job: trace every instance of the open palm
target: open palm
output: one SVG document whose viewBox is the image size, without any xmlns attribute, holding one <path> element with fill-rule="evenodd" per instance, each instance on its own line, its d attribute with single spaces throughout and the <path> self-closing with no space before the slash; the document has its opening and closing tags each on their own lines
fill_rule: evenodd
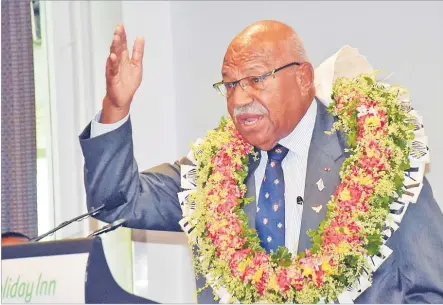
<svg viewBox="0 0 443 305">
<path fill-rule="evenodd" d="M 106 65 L 106 96 L 113 106 L 120 108 L 127 106 L 129 106 L 136 91 L 140 85 L 142 78 L 142 65 L 144 49 L 144 38 L 137 38 L 134 44 L 131 58 L 130 58 L 127 44 L 126 33 L 123 25 L 118 25 L 115 30 L 113 40 L 110 49 L 110 53 Z"/>
</svg>

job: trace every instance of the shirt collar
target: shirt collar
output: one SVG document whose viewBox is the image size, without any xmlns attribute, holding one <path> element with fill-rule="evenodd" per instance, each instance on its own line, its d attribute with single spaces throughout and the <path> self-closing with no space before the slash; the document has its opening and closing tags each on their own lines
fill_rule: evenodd
<svg viewBox="0 0 443 305">
<path fill-rule="evenodd" d="M 315 121 L 317 112 L 317 103 L 315 99 L 314 99 L 307 111 L 303 117 L 291 133 L 287 136 L 279 141 L 279 144 L 282 145 L 290 150 L 300 156 L 305 156 L 308 154 L 313 131 L 315 125 Z"/>
</svg>

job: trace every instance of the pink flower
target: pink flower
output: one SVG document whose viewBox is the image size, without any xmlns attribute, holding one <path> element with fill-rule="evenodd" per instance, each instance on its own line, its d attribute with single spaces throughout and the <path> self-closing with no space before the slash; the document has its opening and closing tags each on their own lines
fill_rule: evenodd
<svg viewBox="0 0 443 305">
<path fill-rule="evenodd" d="M 243 260 L 250 254 L 251 250 L 252 249 L 248 248 L 246 249 L 238 250 L 233 254 L 229 263 L 229 265 L 231 269 L 231 271 L 234 275 L 239 276 L 240 274 L 238 267 L 239 262 Z"/>
<path fill-rule="evenodd" d="M 257 266 L 253 265 L 254 264 L 251 264 L 247 265 L 244 272 L 241 277 L 242 280 L 247 281 L 251 281 L 253 277 L 257 270 Z"/>
<path fill-rule="evenodd" d="M 286 268 L 282 268 L 278 274 L 277 275 L 277 281 L 279 286 L 283 293 L 289 290 L 291 284 L 287 275 Z"/>
<path fill-rule="evenodd" d="M 270 275 L 270 272 L 267 270 L 265 270 L 262 275 L 261 278 L 255 285 L 261 297 L 262 296 L 263 296 L 265 290 L 267 286 L 267 282 Z"/>
<path fill-rule="evenodd" d="M 260 266 L 268 263 L 269 261 L 269 255 L 264 252 L 257 252 L 254 257 L 253 260 L 253 264 L 257 266 Z"/>
<path fill-rule="evenodd" d="M 325 274 L 321 267 L 319 269 L 315 271 L 316 276 L 315 281 L 315 285 L 316 283 L 317 287 L 320 287 L 324 279 L 324 276 Z"/>
</svg>

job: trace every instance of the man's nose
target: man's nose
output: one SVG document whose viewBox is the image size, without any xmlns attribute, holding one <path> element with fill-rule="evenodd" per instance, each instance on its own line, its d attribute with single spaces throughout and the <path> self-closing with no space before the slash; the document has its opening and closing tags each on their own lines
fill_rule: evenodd
<svg viewBox="0 0 443 305">
<path fill-rule="evenodd" d="M 238 83 L 228 100 L 228 102 L 234 105 L 234 107 L 240 107 L 244 105 L 249 104 L 253 99 L 253 97 L 249 91 L 247 86 L 244 88 L 239 84 Z"/>
</svg>

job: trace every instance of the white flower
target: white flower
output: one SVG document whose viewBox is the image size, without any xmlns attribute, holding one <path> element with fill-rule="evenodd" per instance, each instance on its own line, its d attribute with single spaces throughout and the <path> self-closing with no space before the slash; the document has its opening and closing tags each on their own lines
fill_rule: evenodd
<svg viewBox="0 0 443 305">
<path fill-rule="evenodd" d="M 369 110 L 365 107 L 367 106 L 362 105 L 358 107 L 357 106 L 358 116 L 359 117 L 367 115 L 368 111 Z"/>
<path fill-rule="evenodd" d="M 370 113 L 368 114 L 377 115 L 377 112 L 372 106 L 370 107 L 368 112 Z"/>
</svg>

